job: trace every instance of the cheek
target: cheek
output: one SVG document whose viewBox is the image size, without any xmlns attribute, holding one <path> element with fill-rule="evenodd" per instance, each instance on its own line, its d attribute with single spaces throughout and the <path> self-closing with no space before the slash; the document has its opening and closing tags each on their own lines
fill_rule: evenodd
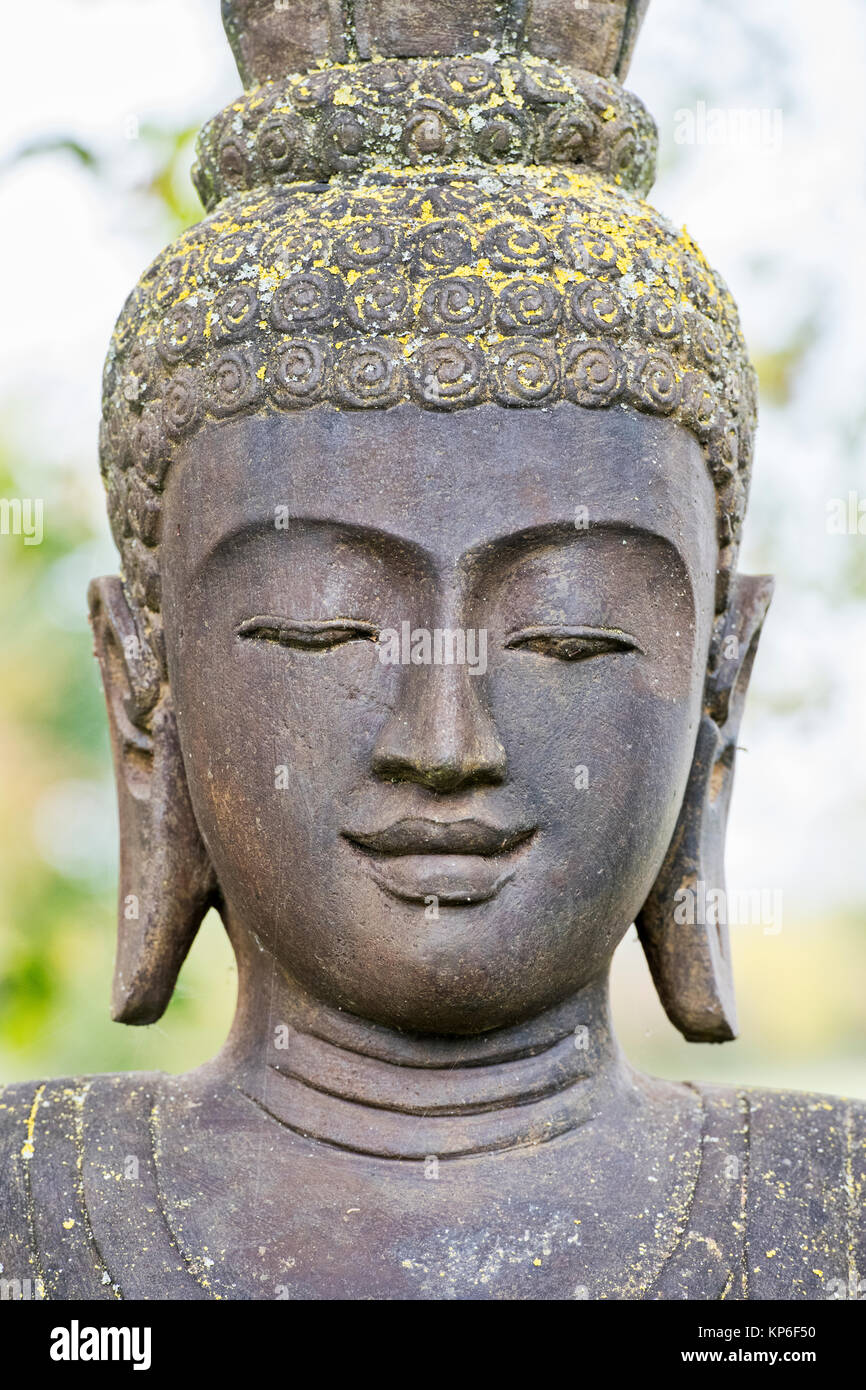
<svg viewBox="0 0 866 1390">
<path fill-rule="evenodd" d="M 179 730 L 193 803 L 203 833 L 216 858 L 249 863 L 249 875 L 263 875 L 276 855 L 291 848 L 294 856 L 341 820 L 341 803 L 365 775 L 375 734 L 387 715 L 391 684 L 387 669 L 380 666 L 373 644 L 357 643 L 326 653 L 306 653 L 242 643 L 230 629 L 215 636 L 212 625 L 207 636 L 184 641 L 175 647 L 171 663 Z"/>
<path fill-rule="evenodd" d="M 510 777 L 526 790 L 545 832 L 553 877 L 601 894 L 637 898 L 635 912 L 653 881 L 669 845 L 689 775 L 701 710 L 702 680 L 684 656 L 685 679 L 675 698 L 658 694 L 658 681 L 646 680 L 647 670 L 630 657 L 605 659 L 564 668 L 555 663 L 520 685 L 510 676 L 494 694 L 497 720 L 508 753 Z"/>
</svg>

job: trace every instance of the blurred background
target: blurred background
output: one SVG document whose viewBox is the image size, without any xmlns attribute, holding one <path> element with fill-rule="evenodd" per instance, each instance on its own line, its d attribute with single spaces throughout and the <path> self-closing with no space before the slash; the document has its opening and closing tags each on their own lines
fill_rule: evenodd
<svg viewBox="0 0 866 1390">
<path fill-rule="evenodd" d="M 669 1025 L 658 1004 L 633 929 L 617 954 L 613 996 L 618 1028 L 632 1061 L 660 1075 L 797 1087 L 866 1096 L 866 535 L 828 531 L 828 507 L 866 499 L 862 441 L 866 424 L 866 284 L 857 263 L 866 241 L 866 11 L 859 0 L 653 0 L 628 85 L 646 101 L 659 123 L 662 163 L 652 202 L 689 230 L 735 291 L 760 377 L 763 416 L 742 567 L 778 576 L 777 594 L 758 657 L 741 742 L 728 851 L 729 889 L 763 893 L 772 912 L 732 930 L 742 1038 L 722 1047 L 688 1045 Z M 87 579 L 116 570 L 96 457 L 101 367 L 114 319 L 142 269 L 200 211 L 189 181 L 195 130 L 240 91 L 214 0 L 42 0 L 6 15 L 0 63 L 0 225 L 4 335 L 0 343 L 0 497 L 43 499 L 44 540 L 28 547 L 21 536 L 0 534 L 0 1080 L 126 1069 L 186 1070 L 215 1053 L 226 1035 L 235 999 L 234 963 L 219 921 L 212 913 L 199 935 L 166 1018 L 149 1029 L 112 1025 L 108 1007 L 114 941 L 116 830 L 108 740 L 85 610 Z"/>
</svg>

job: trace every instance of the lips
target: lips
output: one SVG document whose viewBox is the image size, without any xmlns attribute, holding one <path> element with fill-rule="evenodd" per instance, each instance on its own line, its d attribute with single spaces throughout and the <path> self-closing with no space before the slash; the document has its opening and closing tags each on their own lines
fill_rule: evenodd
<svg viewBox="0 0 866 1390">
<path fill-rule="evenodd" d="M 344 831 L 344 836 L 364 857 L 372 877 L 383 890 L 400 899 L 425 903 L 434 898 L 444 905 L 465 906 L 490 900 L 515 875 L 520 855 L 534 834 L 534 827 L 501 827 L 471 818 L 448 822 L 418 818 L 407 818 L 373 831 Z"/>
</svg>

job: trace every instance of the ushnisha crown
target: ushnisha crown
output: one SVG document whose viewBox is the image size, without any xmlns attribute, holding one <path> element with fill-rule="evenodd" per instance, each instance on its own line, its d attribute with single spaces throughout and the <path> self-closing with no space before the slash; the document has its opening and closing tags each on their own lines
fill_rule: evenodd
<svg viewBox="0 0 866 1390">
<path fill-rule="evenodd" d="M 731 295 L 691 239 L 641 200 L 653 181 L 656 130 L 643 105 L 618 85 L 647 4 L 612 0 L 512 0 L 512 4 L 421 0 L 312 0 L 275 6 L 272 0 L 224 0 L 223 16 L 249 90 L 202 131 L 195 180 L 209 215 L 154 261 L 130 297 L 118 323 L 106 363 L 101 455 L 113 531 L 123 558 L 126 587 L 162 666 L 158 553 L 162 492 L 175 447 L 207 423 L 264 411 L 387 409 L 404 401 L 443 412 L 487 403 L 538 410 L 564 399 L 587 408 L 632 408 L 674 418 L 699 439 L 718 492 L 721 610 L 746 503 L 756 414 L 754 379 Z"/>
<path fill-rule="evenodd" d="M 501 54 L 528 53 L 604 76 L 624 77 L 649 0 L 275 0 L 222 0 L 223 19 L 246 88 L 315 67 L 388 57 L 399 58 L 456 56 L 493 49 Z"/>
</svg>

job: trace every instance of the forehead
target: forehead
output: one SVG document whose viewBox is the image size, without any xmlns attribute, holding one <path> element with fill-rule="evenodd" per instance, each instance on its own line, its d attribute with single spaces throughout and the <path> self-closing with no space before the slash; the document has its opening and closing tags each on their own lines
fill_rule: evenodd
<svg viewBox="0 0 866 1390">
<path fill-rule="evenodd" d="M 620 408 L 598 412 L 564 402 L 546 410 L 511 410 L 491 404 L 451 413 L 427 411 L 406 403 L 387 411 L 351 412 L 325 407 L 289 414 L 260 415 L 209 425 L 180 449 L 170 475 L 164 508 L 163 559 L 181 559 L 187 574 L 229 538 L 259 526 L 273 530 L 278 507 L 284 517 L 374 531 L 423 548 L 445 564 L 467 552 L 533 530 L 612 526 L 654 533 L 670 543 L 682 557 L 696 591 L 716 567 L 715 493 L 697 440 L 675 422 Z"/>
</svg>

